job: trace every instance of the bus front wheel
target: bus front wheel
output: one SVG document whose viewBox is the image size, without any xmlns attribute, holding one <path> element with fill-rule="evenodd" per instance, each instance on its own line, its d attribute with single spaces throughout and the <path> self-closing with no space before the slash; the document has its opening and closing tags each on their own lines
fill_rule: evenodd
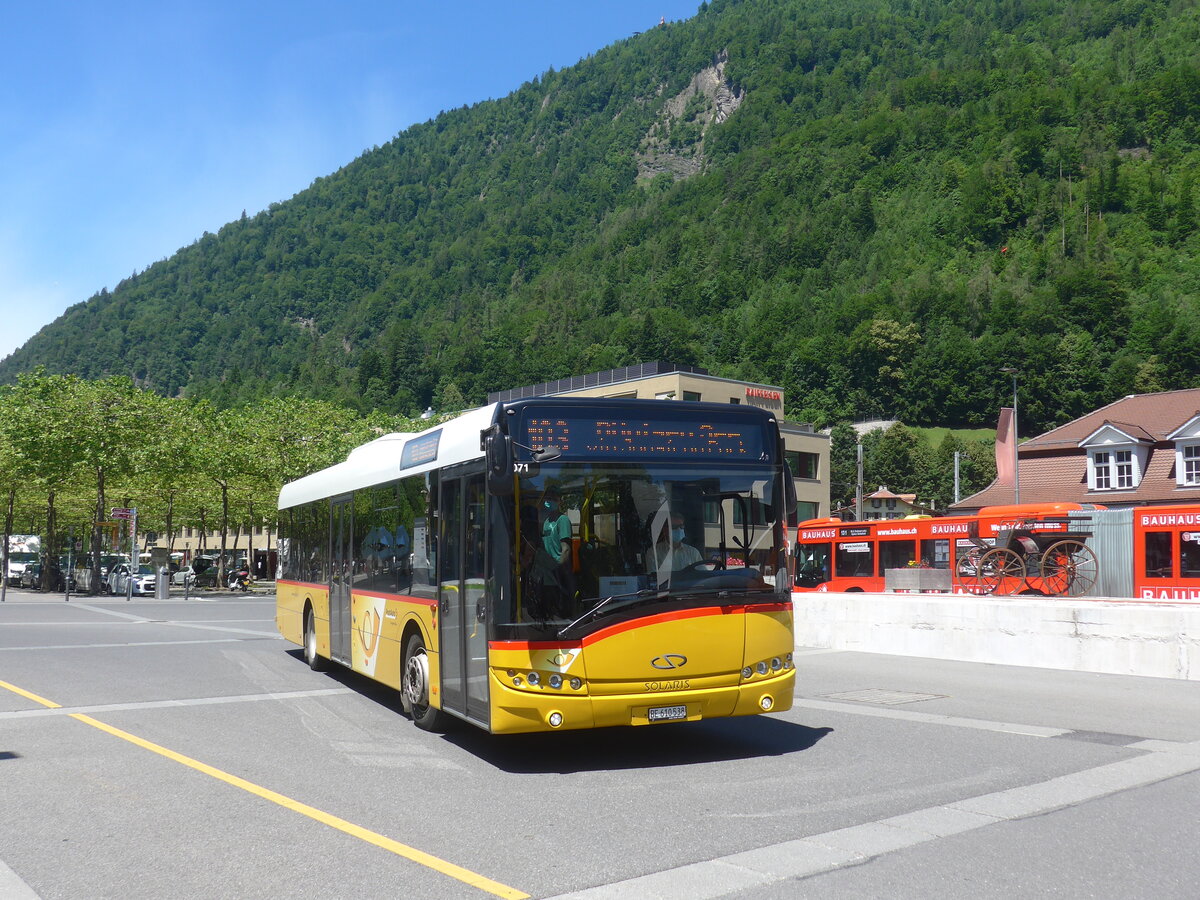
<svg viewBox="0 0 1200 900">
<path fill-rule="evenodd" d="M 317 639 L 314 616 L 311 608 L 305 611 L 304 624 L 304 657 L 310 668 L 315 671 L 321 671 L 325 669 L 325 660 L 317 654 Z"/>
<path fill-rule="evenodd" d="M 443 720 L 443 715 L 429 704 L 430 690 L 430 674 L 428 657 L 421 634 L 412 634 L 406 644 L 403 673 L 402 702 L 404 707 L 419 728 L 429 731 L 439 730 Z"/>
</svg>

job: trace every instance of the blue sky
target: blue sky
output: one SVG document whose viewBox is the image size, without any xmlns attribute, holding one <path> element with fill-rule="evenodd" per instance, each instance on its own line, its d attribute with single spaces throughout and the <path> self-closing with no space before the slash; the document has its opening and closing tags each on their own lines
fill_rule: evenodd
<svg viewBox="0 0 1200 900">
<path fill-rule="evenodd" d="M 5 2 L 0 30 L 0 359 L 68 308 L 238 217 L 287 198 L 410 126 L 448 109 L 504 95 L 549 68 L 564 68 L 613 41 L 695 13 L 700 0 L 517 0 L 509 3 L 360 0 L 277 2 L 273 0 L 205 0 L 95 3 L 42 0 L 32 3 Z"/>
</svg>

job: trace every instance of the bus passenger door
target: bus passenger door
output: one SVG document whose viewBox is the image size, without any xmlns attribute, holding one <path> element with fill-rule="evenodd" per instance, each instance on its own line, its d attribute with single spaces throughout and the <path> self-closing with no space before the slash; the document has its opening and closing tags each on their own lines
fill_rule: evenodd
<svg viewBox="0 0 1200 900">
<path fill-rule="evenodd" d="M 456 478 L 443 473 L 441 480 L 441 506 L 439 548 L 439 614 L 442 708 L 485 724 L 488 720 L 487 663 L 487 632 L 485 588 L 485 500 L 484 477 L 482 473 Z"/>
<path fill-rule="evenodd" d="M 332 505 L 331 528 L 331 553 L 329 605 L 330 625 L 330 655 L 333 660 L 346 665 L 351 665 L 350 645 L 350 580 L 352 561 L 353 508 L 350 499 L 335 500 Z"/>
</svg>

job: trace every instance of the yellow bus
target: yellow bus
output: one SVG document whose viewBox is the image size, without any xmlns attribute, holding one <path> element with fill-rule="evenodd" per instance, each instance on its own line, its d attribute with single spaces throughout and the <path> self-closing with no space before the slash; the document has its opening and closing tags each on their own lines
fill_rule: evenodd
<svg viewBox="0 0 1200 900">
<path fill-rule="evenodd" d="M 439 729 L 451 715 L 497 734 L 686 721 L 788 710 L 794 693 L 793 615 L 785 533 L 796 500 L 776 420 L 767 411 L 745 406 L 622 399 L 539 398 L 489 405 L 416 434 L 389 434 L 353 450 L 346 461 L 283 486 L 280 495 L 277 627 L 316 670 L 332 661 L 401 691 L 402 706 L 422 729 Z"/>
</svg>

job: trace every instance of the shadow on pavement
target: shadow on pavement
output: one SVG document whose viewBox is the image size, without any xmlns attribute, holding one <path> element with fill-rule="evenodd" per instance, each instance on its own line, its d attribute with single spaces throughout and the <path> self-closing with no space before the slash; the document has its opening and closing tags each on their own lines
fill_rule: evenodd
<svg viewBox="0 0 1200 900">
<path fill-rule="evenodd" d="M 493 735 L 453 718 L 442 738 L 501 770 L 514 773 L 569 773 L 593 770 L 666 767 L 790 754 L 808 750 L 834 729 L 812 728 L 767 715 L 708 720 L 704 722 L 514 735 Z M 399 692 L 335 664 L 323 674 L 400 716 L 404 716 Z M 304 663 L 301 649 L 286 651 L 299 662 Z"/>
<path fill-rule="evenodd" d="M 711 720 L 695 723 L 679 723 L 566 732 L 513 735 L 492 735 L 460 726 L 445 735 L 445 739 L 500 769 L 510 773 L 540 774 L 646 768 L 661 768 L 789 754 L 808 750 L 834 729 L 812 728 L 768 716 L 752 716 Z"/>
</svg>

